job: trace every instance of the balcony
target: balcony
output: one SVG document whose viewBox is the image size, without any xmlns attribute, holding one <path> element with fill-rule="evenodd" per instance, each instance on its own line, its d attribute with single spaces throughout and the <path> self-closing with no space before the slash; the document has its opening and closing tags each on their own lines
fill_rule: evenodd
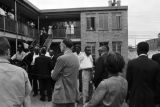
<svg viewBox="0 0 160 107">
<path fill-rule="evenodd" d="M 25 37 L 36 38 L 38 38 L 38 30 L 27 25 L 23 23 L 15 21 L 16 20 L 12 20 L 3 16 L 0 15 L 0 30 L 6 32 L 17 34 Z"/>
<path fill-rule="evenodd" d="M 80 31 L 81 33 L 80 28 L 74 28 L 74 30 L 70 32 L 66 33 L 66 29 L 57 29 L 53 30 L 53 39 L 62 39 L 67 37 L 68 38 L 73 39 L 77 39 L 81 38 L 81 34 Z"/>
</svg>

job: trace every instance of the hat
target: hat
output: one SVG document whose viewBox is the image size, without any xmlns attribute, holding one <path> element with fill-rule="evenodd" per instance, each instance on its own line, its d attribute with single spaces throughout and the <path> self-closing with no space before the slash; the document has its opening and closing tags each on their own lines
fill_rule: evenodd
<svg viewBox="0 0 160 107">
<path fill-rule="evenodd" d="M 99 47 L 98 51 L 105 50 L 106 50 L 108 49 L 104 46 L 100 46 L 102 47 Z"/>
</svg>

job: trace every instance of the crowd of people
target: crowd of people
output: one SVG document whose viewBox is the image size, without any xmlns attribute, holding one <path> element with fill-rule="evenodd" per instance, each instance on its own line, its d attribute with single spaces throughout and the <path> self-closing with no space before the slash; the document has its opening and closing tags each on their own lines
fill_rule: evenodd
<svg viewBox="0 0 160 107">
<path fill-rule="evenodd" d="M 99 53 L 99 57 L 94 63 L 91 53 L 90 47 L 86 46 L 83 53 L 79 45 L 74 46 L 71 40 L 67 38 L 61 41 L 60 45 L 60 49 L 62 53 L 56 55 L 53 49 L 47 50 L 46 46 L 42 46 L 41 48 L 37 45 L 34 46 L 30 45 L 29 48 L 29 52 L 25 53 L 20 43 L 17 48 L 18 49 L 17 53 L 10 58 L 10 45 L 7 39 L 3 37 L 0 37 L 0 86 L 0 105 L 4 107 L 19 107 L 23 105 L 25 107 L 31 107 L 30 100 L 31 90 L 33 91 L 32 96 L 40 95 L 40 101 L 52 101 L 52 107 L 75 107 L 77 103 L 82 103 L 84 107 L 122 107 L 127 104 L 131 107 L 159 107 L 160 101 L 160 54 L 153 55 L 152 59 L 148 58 L 147 54 L 149 50 L 149 46 L 147 42 L 140 42 L 137 46 L 137 50 L 138 58 L 129 61 L 126 64 L 123 57 L 121 54 L 114 52 L 110 52 L 109 47 L 107 46 L 101 46 L 98 51 Z M 126 77 L 123 77 L 119 74 L 124 72 L 126 72 Z M 126 70 L 124 69 L 126 65 Z"/>
</svg>

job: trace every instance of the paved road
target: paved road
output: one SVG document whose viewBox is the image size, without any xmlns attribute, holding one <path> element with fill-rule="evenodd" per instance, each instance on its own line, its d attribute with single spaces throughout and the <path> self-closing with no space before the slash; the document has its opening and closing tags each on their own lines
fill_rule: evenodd
<svg viewBox="0 0 160 107">
<path fill-rule="evenodd" d="M 39 100 L 40 98 L 40 96 L 32 97 L 31 95 L 31 107 L 52 107 L 52 102 L 48 102 L 48 101 L 43 102 Z M 78 105 L 78 107 L 82 107 L 82 105 Z"/>
</svg>

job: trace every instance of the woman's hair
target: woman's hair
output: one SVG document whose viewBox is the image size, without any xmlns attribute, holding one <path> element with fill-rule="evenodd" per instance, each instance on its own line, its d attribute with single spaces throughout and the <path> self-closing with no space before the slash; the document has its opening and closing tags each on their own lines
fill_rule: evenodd
<svg viewBox="0 0 160 107">
<path fill-rule="evenodd" d="M 122 72 L 123 69 L 125 64 L 124 58 L 118 53 L 109 53 L 105 58 L 104 62 L 105 68 L 107 71 L 108 72 L 112 74 L 118 74 L 116 73 Z"/>
</svg>

